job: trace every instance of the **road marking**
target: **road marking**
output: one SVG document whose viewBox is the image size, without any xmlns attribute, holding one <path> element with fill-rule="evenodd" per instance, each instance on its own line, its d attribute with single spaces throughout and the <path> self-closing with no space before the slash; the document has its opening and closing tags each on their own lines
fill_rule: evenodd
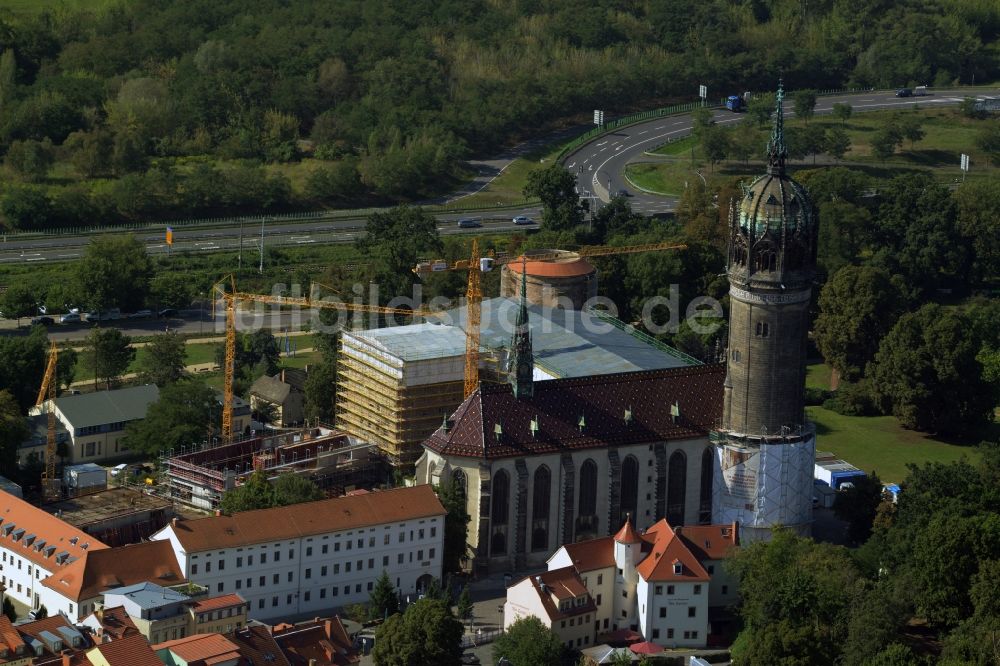
<svg viewBox="0 0 1000 666">
<path fill-rule="evenodd" d="M 572 169 L 576 164 L 576 162 L 573 162 L 567 166 L 567 169 Z"/>
<path fill-rule="evenodd" d="M 872 99 L 864 99 L 858 100 L 861 102 L 871 102 L 875 101 L 874 98 L 870 98 Z"/>
<path fill-rule="evenodd" d="M 156 245 L 151 245 L 147 246 L 147 249 L 156 249 L 161 248 L 165 246 L 165 244 L 160 244 Z"/>
<path fill-rule="evenodd" d="M 296 243 L 299 244 L 314 243 L 317 241 L 313 240 L 297 240 Z"/>
<path fill-rule="evenodd" d="M 72 253 L 70 254 L 61 254 L 57 256 L 60 258 L 71 258 L 80 256 L 79 253 Z"/>
<path fill-rule="evenodd" d="M 662 125 L 654 128 L 655 130 L 659 130 L 664 128 L 665 126 L 666 125 Z"/>
<path fill-rule="evenodd" d="M 36 257 L 32 258 L 28 258 L 24 260 L 27 262 L 32 262 L 43 261 L 47 260 L 43 257 Z"/>
<path fill-rule="evenodd" d="M 605 141 L 595 144 L 597 147 L 602 146 L 609 142 L 606 139 Z"/>
<path fill-rule="evenodd" d="M 650 130 L 644 130 L 646 131 L 639 132 L 639 135 L 647 134 L 646 133 Z"/>
<path fill-rule="evenodd" d="M 586 165 L 589 162 L 590 158 L 588 157 L 582 164 Z"/>
</svg>

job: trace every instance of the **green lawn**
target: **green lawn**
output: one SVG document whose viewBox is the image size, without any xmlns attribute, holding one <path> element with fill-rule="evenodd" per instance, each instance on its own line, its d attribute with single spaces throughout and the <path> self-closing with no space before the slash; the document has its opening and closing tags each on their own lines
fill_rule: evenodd
<svg viewBox="0 0 1000 666">
<path fill-rule="evenodd" d="M 806 384 L 807 388 L 814 388 L 826 390 L 830 389 L 831 368 L 827 365 L 823 363 L 815 363 L 807 366 Z"/>
<path fill-rule="evenodd" d="M 655 193 L 674 196 L 679 196 L 687 186 L 688 182 L 699 177 L 688 160 L 682 160 L 657 163 L 639 163 L 631 164 L 626 167 L 626 177 L 633 184 L 641 189 Z"/>
<path fill-rule="evenodd" d="M 958 460 L 964 456 L 977 459 L 979 454 L 971 447 L 951 444 L 922 433 L 904 429 L 894 416 L 856 417 L 843 416 L 820 407 L 807 407 L 807 415 L 817 426 L 817 450 L 831 452 L 862 470 L 877 472 L 883 482 L 901 482 L 907 474 L 906 464 L 910 463 L 919 464 L 932 461 L 945 463 Z"/>
</svg>

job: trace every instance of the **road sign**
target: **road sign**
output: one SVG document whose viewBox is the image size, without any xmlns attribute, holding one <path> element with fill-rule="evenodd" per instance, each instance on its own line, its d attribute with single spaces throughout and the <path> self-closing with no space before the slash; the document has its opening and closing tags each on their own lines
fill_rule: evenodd
<svg viewBox="0 0 1000 666">
<path fill-rule="evenodd" d="M 173 231 L 171 227 L 166 227 L 166 245 L 173 245 Z"/>
<path fill-rule="evenodd" d="M 699 96 L 702 100 L 707 98 L 707 86 L 703 85 L 699 85 Z"/>
<path fill-rule="evenodd" d="M 970 161 L 968 154 L 961 154 L 961 160 L 960 164 L 963 171 L 969 171 Z"/>
<path fill-rule="evenodd" d="M 594 124 L 599 126 L 603 126 L 604 122 L 604 114 L 603 110 L 594 110 L 593 120 Z"/>
</svg>

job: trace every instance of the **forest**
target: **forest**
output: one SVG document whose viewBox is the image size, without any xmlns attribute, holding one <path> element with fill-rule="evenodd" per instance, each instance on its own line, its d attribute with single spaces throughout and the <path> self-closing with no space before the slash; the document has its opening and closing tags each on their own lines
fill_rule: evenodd
<svg viewBox="0 0 1000 666">
<path fill-rule="evenodd" d="M 467 0 L 298 0 L 152 0 L 102 3 L 89 10 L 62 9 L 0 14 L 0 147 L 7 172 L 0 209 L 8 229 L 40 229 L 295 208 L 412 201 L 451 190 L 465 177 L 463 158 L 489 155 L 505 145 L 560 125 L 580 123 L 595 106 L 613 113 L 693 98 L 699 84 L 707 84 L 712 98 L 738 90 L 771 89 L 780 75 L 788 88 L 971 84 L 1000 77 L 1000 6 L 991 0 L 724 0 L 660 2 L 620 0 L 527 2 Z"/>
</svg>

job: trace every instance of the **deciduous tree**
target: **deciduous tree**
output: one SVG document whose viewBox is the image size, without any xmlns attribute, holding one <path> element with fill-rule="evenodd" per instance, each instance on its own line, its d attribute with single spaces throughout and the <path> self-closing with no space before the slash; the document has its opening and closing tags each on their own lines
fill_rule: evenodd
<svg viewBox="0 0 1000 666">
<path fill-rule="evenodd" d="M 436 220 L 422 209 L 408 206 L 399 206 L 387 211 L 372 214 L 368 219 L 365 236 L 356 241 L 356 248 L 371 256 L 379 289 L 379 300 L 383 305 L 398 296 L 410 298 L 416 278 L 412 271 L 419 259 L 442 248 Z"/>
<path fill-rule="evenodd" d="M 877 509 L 882 500 L 883 491 L 881 482 L 876 472 L 872 471 L 868 476 L 851 478 L 852 486 L 842 490 L 837 494 L 834 504 L 834 511 L 838 518 L 848 523 L 848 535 L 856 543 L 860 544 L 867 540 L 871 533 Z"/>
<path fill-rule="evenodd" d="M 809 119 L 814 115 L 817 99 L 815 90 L 798 90 L 793 95 L 793 104 L 796 117 L 801 118 L 808 124 Z"/>
<path fill-rule="evenodd" d="M 4 318 L 12 318 L 16 320 L 16 325 L 20 327 L 20 319 L 33 316 L 38 313 L 37 306 L 38 300 L 37 296 L 30 286 L 23 282 L 15 282 L 7 288 L 0 302 Z"/>
<path fill-rule="evenodd" d="M 73 278 L 88 310 L 105 311 L 115 306 L 125 310 L 135 310 L 142 306 L 148 293 L 152 271 L 152 266 L 143 244 L 130 235 L 111 235 L 94 238 L 87 246 L 82 257 L 75 265 Z"/>
<path fill-rule="evenodd" d="M 105 388 L 110 390 L 120 379 L 124 374 L 135 357 L 136 351 L 131 345 L 131 338 L 116 328 L 95 328 L 88 337 L 88 344 L 92 350 L 91 367 L 95 380 L 105 382 Z"/>
<path fill-rule="evenodd" d="M 284 506 L 307 502 L 320 500 L 325 497 L 322 491 L 312 480 L 294 473 L 285 473 L 279 475 L 274 484 L 274 506 Z"/>
<path fill-rule="evenodd" d="M 219 432 L 221 417 L 221 408 L 218 394 L 199 379 L 187 378 L 167 385 L 161 389 L 157 401 L 150 404 L 145 418 L 126 425 L 126 440 L 130 449 L 154 455 L 204 442 L 211 431 Z"/>
<path fill-rule="evenodd" d="M 848 103 L 844 102 L 837 102 L 832 105 L 832 115 L 841 122 L 842 126 L 846 121 L 850 119 L 854 108 Z"/>
<path fill-rule="evenodd" d="M 565 651 L 565 646 L 557 634 L 547 627 L 536 616 L 527 616 L 512 623 L 505 632 L 496 639 L 493 646 L 493 657 L 496 662 L 505 657 L 512 664 L 560 664 Z"/>
<path fill-rule="evenodd" d="M 393 586 L 387 571 L 383 570 L 373 587 L 368 605 L 369 619 L 374 620 L 383 620 L 399 612 L 399 599 L 396 590 Z"/>
<path fill-rule="evenodd" d="M 29 433 L 25 418 L 14 396 L 8 390 L 0 390 L 0 474 L 8 478 L 15 478 L 17 470 L 18 448 L 27 438 Z"/>
<path fill-rule="evenodd" d="M 410 666 L 418 664 L 433 664 L 441 666 L 460 666 L 462 650 L 460 642 L 463 631 L 461 623 L 452 616 L 448 601 L 425 598 L 410 605 L 403 614 L 395 614 L 379 627 L 372 655 L 376 666 Z"/>
<path fill-rule="evenodd" d="M 468 535 L 468 524 L 471 520 L 466 508 L 466 499 L 465 488 L 459 483 L 453 480 L 444 480 L 437 489 L 438 496 L 446 510 L 443 561 L 443 570 L 448 573 L 460 571 L 462 567 L 462 562 L 469 554 Z"/>
<path fill-rule="evenodd" d="M 538 198 L 543 202 L 542 223 L 548 230 L 564 230 L 571 229 L 581 224 L 583 220 L 583 211 L 576 189 L 576 178 L 560 164 L 555 163 L 548 167 L 529 172 L 523 192 L 525 196 Z"/>
<path fill-rule="evenodd" d="M 140 379 L 146 383 L 153 383 L 162 388 L 166 385 L 182 378 L 185 374 L 186 358 L 186 349 L 185 340 L 176 333 L 167 333 L 160 335 L 156 335 L 143 350 L 138 368 Z"/>
<path fill-rule="evenodd" d="M 250 475 L 243 484 L 237 486 L 225 492 L 220 502 L 220 509 L 224 514 L 229 515 L 245 511 L 270 508 L 275 506 L 275 489 L 268 481 L 265 472 L 258 470 Z"/>
</svg>

